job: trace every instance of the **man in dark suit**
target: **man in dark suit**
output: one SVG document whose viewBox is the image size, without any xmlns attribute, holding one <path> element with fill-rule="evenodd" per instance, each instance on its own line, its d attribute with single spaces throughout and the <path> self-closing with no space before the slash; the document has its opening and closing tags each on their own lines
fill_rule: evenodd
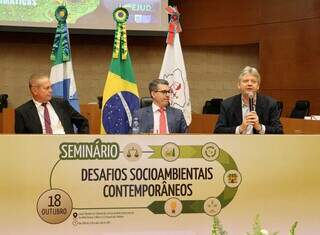
<svg viewBox="0 0 320 235">
<path fill-rule="evenodd" d="M 20 106 L 15 111 L 15 133 L 22 133 L 45 134 L 74 134 L 74 125 L 75 125 L 79 133 L 89 133 L 89 129 L 88 120 L 76 111 L 69 103 L 69 102 L 61 98 L 52 98 L 52 92 L 51 83 L 48 77 L 44 75 L 38 75 L 36 74 L 31 76 L 29 83 L 29 88 L 33 99 Z"/>
<path fill-rule="evenodd" d="M 280 122 L 280 113 L 276 101 L 270 97 L 261 95 L 257 93 L 260 85 L 260 76 L 257 70 L 252 67 L 248 66 L 243 69 L 239 77 L 238 86 L 241 93 L 232 97 L 226 99 L 221 104 L 219 117 L 215 127 L 214 133 L 252 134 L 283 134 L 282 126 Z M 250 108 L 249 99 L 252 104 Z"/>
<path fill-rule="evenodd" d="M 174 108 L 169 106 L 170 90 L 168 81 L 161 79 L 154 79 L 149 85 L 149 89 L 150 95 L 153 100 L 152 105 L 147 107 L 142 108 L 136 111 L 133 116 L 133 120 L 137 118 L 139 123 L 139 129 L 140 133 L 153 133 L 157 134 L 180 133 L 185 133 L 187 130 L 187 125 L 183 114 L 181 110 Z"/>
</svg>

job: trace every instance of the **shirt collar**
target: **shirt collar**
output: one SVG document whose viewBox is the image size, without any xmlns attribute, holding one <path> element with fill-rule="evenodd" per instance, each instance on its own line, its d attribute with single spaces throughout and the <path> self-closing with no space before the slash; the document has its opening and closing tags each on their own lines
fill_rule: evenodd
<svg viewBox="0 0 320 235">
<path fill-rule="evenodd" d="M 37 101 L 33 98 L 34 99 L 32 99 L 37 109 L 41 106 L 42 106 L 42 103 Z M 46 104 L 50 104 L 50 100 L 49 102 Z"/>
<path fill-rule="evenodd" d="M 33 100 L 33 101 L 37 109 L 43 104 L 39 102 L 34 99 Z"/>
<path fill-rule="evenodd" d="M 153 102 L 152 105 L 152 109 L 154 113 L 158 111 L 159 111 L 160 107 L 158 106 Z M 166 110 L 166 107 L 163 107 L 164 110 Z"/>
<path fill-rule="evenodd" d="M 249 107 L 249 105 L 245 104 L 243 95 L 241 95 L 241 101 L 242 107 Z M 254 107 L 256 104 L 257 94 L 255 94 L 254 99 Z"/>
</svg>

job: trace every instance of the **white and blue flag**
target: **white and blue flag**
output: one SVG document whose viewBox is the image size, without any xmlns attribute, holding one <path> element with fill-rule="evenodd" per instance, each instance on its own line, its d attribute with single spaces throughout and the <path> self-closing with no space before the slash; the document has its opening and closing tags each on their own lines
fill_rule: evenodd
<svg viewBox="0 0 320 235">
<path fill-rule="evenodd" d="M 58 97 L 62 97 L 69 101 L 73 108 L 79 112 L 80 110 L 79 103 L 72 64 L 71 55 L 71 50 L 68 30 L 66 20 L 68 14 L 67 9 L 63 6 L 59 6 L 56 11 L 56 18 L 58 22 L 53 46 L 50 58 L 53 64 L 51 69 L 50 78 L 52 85 L 53 92 L 53 96 Z"/>
</svg>

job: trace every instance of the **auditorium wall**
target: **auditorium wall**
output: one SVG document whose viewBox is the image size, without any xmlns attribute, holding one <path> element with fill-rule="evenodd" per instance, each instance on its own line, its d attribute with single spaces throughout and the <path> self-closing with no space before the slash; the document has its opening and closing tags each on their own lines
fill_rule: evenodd
<svg viewBox="0 0 320 235">
<path fill-rule="evenodd" d="M 188 72 L 194 112 L 201 112 L 201 108 L 205 100 L 214 97 L 226 97 L 236 92 L 231 82 L 245 64 L 251 64 L 259 67 L 262 77 L 261 92 L 284 102 L 283 116 L 289 115 L 296 100 L 301 99 L 307 99 L 311 101 L 311 113 L 316 115 L 320 113 L 320 19 L 320 2 L 316 0 L 294 0 L 288 1 L 266 0 L 257 1 L 251 0 L 236 1 L 214 0 L 200 0 L 194 1 L 172 0 L 178 7 L 183 16 L 181 20 L 183 30 L 181 37 Z M 27 77 L 34 72 L 48 73 L 50 66 L 48 60 L 53 39 L 53 34 L 16 33 L 0 32 L 0 52 L 1 64 L 0 93 L 10 93 L 9 105 L 14 108 L 28 97 L 28 92 L 25 88 Z M 104 85 L 106 72 L 111 58 L 113 36 L 78 35 L 71 37 L 75 72 L 81 103 L 93 102 L 102 91 Z M 129 47 L 133 60 L 141 96 L 147 95 L 147 84 L 150 79 L 158 76 L 165 46 L 163 37 L 129 37 Z"/>
<path fill-rule="evenodd" d="M 186 66 L 192 102 L 192 108 L 194 112 L 201 113 L 204 102 L 214 97 L 227 97 L 237 92 L 236 85 L 239 72 L 245 65 L 259 66 L 259 44 L 249 44 L 247 45 L 225 46 L 183 46 L 183 50 Z M 50 70 L 50 64 L 49 60 L 54 33 L 0 32 L 0 69 L 1 73 L 0 84 L 0 93 L 7 93 L 9 97 L 9 106 L 14 108 L 29 99 L 28 84 L 28 78 L 33 73 L 41 73 L 48 74 Z M 71 34 L 71 41 L 73 64 L 77 87 L 81 103 L 97 102 L 96 97 L 102 94 L 106 76 L 111 57 L 113 42 L 113 35 L 77 35 Z M 130 52 L 137 80 L 140 96 L 148 96 L 148 83 L 151 79 L 158 78 L 165 49 L 165 36 L 129 36 L 128 40 Z"/>
<path fill-rule="evenodd" d="M 257 1 L 253 0 L 232 1 L 220 0 L 200 0 L 194 1 L 174 0 L 183 16 L 182 21 L 183 31 L 182 40 L 185 46 L 220 45 L 242 45 L 250 43 L 259 43 L 259 65 L 262 76 L 262 92 L 284 102 L 284 116 L 289 114 L 296 100 L 301 99 L 311 100 L 311 114 L 320 114 L 320 25 L 320 0 L 292 0 L 288 1 L 268 0 Z"/>
</svg>

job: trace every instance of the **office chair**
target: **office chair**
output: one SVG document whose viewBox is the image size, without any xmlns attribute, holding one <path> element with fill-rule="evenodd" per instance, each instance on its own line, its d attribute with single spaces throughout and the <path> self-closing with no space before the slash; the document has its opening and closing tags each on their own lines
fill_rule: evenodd
<svg viewBox="0 0 320 235">
<path fill-rule="evenodd" d="M 103 97 L 101 96 L 97 96 L 98 103 L 99 109 L 102 109 L 102 105 Z"/>
<path fill-rule="evenodd" d="M 306 116 L 309 116 L 310 102 L 307 100 L 298 100 L 297 102 L 296 100 L 295 106 L 292 111 L 290 115 L 290 118 L 297 118 L 302 119 Z"/>
<path fill-rule="evenodd" d="M 220 108 L 221 102 L 224 100 L 220 98 L 214 98 L 210 100 L 208 100 L 206 101 L 204 107 L 203 105 L 203 109 L 202 113 L 205 114 L 220 114 Z"/>
<path fill-rule="evenodd" d="M 141 97 L 140 102 L 140 106 L 141 108 L 146 107 L 152 105 L 152 103 L 153 101 L 151 97 Z"/>
<path fill-rule="evenodd" d="M 3 108 L 7 108 L 8 106 L 8 102 L 7 98 L 8 100 L 8 95 L 6 94 L 0 94 L 0 111 L 1 113 Z"/>
<path fill-rule="evenodd" d="M 277 101 L 277 104 L 279 112 L 279 113 L 280 118 L 282 113 L 283 107 L 283 102 L 281 101 Z"/>
</svg>

